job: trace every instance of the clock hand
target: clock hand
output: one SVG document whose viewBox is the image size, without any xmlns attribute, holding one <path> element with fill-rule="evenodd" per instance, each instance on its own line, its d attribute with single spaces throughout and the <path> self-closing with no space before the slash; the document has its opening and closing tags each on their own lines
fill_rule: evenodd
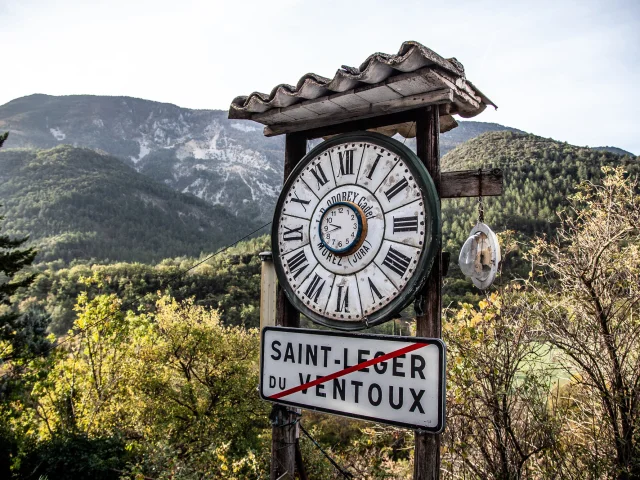
<svg viewBox="0 0 640 480">
<path fill-rule="evenodd" d="M 341 226 L 337 225 L 333 225 L 334 228 L 328 232 L 331 233 L 337 230 L 337 229 L 341 229 Z"/>
</svg>

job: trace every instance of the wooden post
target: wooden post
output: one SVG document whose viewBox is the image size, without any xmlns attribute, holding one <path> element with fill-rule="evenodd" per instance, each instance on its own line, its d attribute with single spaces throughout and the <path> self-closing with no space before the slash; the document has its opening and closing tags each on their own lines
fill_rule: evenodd
<svg viewBox="0 0 640 480">
<path fill-rule="evenodd" d="M 295 472 L 297 434 L 298 430 L 296 422 L 299 416 L 294 409 L 275 404 L 272 409 L 271 419 L 273 423 L 272 432 L 272 444 L 270 478 L 272 480 L 284 479 L 289 478 L 293 480 Z M 287 134 L 285 146 L 284 179 L 285 181 L 295 166 L 306 154 L 307 141 L 305 136 L 298 134 Z M 276 303 L 276 325 L 296 328 L 300 328 L 300 314 L 287 299 L 281 286 L 278 284 Z"/>
<path fill-rule="evenodd" d="M 276 304 L 277 278 L 273 261 L 273 257 L 270 251 L 260 252 L 259 256 L 262 260 L 261 277 L 260 315 L 260 329 L 261 335 L 264 327 L 276 325 Z"/>
<path fill-rule="evenodd" d="M 440 245 L 435 261 L 425 285 L 416 300 L 416 335 L 422 337 L 441 338 L 441 328 L 442 250 Z M 417 156 L 422 160 L 433 180 L 440 198 L 441 181 L 439 146 L 439 115 L 437 106 L 418 110 L 416 117 L 416 128 Z M 415 432 L 414 464 L 414 480 L 434 480 L 439 478 L 440 462 L 440 436 L 423 432 Z"/>
</svg>

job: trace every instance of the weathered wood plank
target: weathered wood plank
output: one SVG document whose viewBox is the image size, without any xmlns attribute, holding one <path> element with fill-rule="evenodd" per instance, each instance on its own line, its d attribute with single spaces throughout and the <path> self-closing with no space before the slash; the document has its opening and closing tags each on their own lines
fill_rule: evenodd
<svg viewBox="0 0 640 480">
<path fill-rule="evenodd" d="M 274 108 L 262 113 L 254 114 L 251 119 L 260 123 L 266 124 L 277 123 L 292 122 L 296 120 L 283 113 L 281 108 Z"/>
<path fill-rule="evenodd" d="M 390 100 L 372 105 L 368 108 L 354 111 L 341 113 L 303 122 L 290 122 L 266 126 L 264 130 L 264 135 L 268 137 L 283 134 L 307 130 L 317 129 L 321 127 L 393 113 L 402 111 L 415 109 L 424 106 L 448 103 L 453 101 L 453 91 L 449 89 L 443 89 L 416 95 Z"/>
<path fill-rule="evenodd" d="M 327 97 L 323 97 L 323 100 L 317 100 L 306 102 L 300 105 L 316 113 L 321 116 L 332 115 L 338 113 L 342 113 L 346 110 L 343 107 L 335 103 Z"/>
<path fill-rule="evenodd" d="M 296 426 L 295 422 L 297 415 L 290 409 L 278 404 L 272 406 L 272 416 L 276 422 L 272 428 L 272 442 L 270 480 L 276 480 L 287 474 L 293 479 L 295 475 L 295 462 Z M 303 135 L 294 134 L 286 136 L 285 147 L 284 180 L 288 177 L 293 169 L 306 153 L 307 141 Z M 288 300 L 282 287 L 278 284 L 277 291 L 277 302 L 276 325 L 298 328 L 300 327 L 300 314 Z"/>
<path fill-rule="evenodd" d="M 395 126 L 410 125 L 409 131 L 411 132 L 410 138 L 415 137 L 415 109 L 374 117 L 346 122 L 335 125 L 330 125 L 301 132 L 308 139 L 323 138 L 325 139 L 336 134 L 360 131 L 378 131 L 377 128 L 382 133 L 393 131 Z M 445 114 L 448 109 L 440 109 L 440 134 L 457 126 L 457 122 L 450 116 Z M 450 105 L 440 105 L 440 106 L 441 107 Z"/>
<path fill-rule="evenodd" d="M 356 90 L 348 90 L 350 91 L 339 93 L 333 94 L 328 97 L 330 101 L 340 106 L 346 110 L 358 110 L 366 108 L 370 105 L 370 102 L 354 94 Z"/>
<path fill-rule="evenodd" d="M 301 105 L 297 105 L 292 107 L 287 108 L 286 115 L 292 118 L 297 121 L 304 121 L 318 118 L 319 114 Z"/>
<path fill-rule="evenodd" d="M 379 85 L 368 86 L 365 88 L 360 88 L 355 91 L 355 95 L 371 104 L 376 104 L 402 98 L 402 96 L 392 89 L 383 84 Z"/>
<path fill-rule="evenodd" d="M 422 69 L 418 71 L 404 74 L 391 77 L 385 81 L 387 86 L 403 96 L 407 96 L 444 88 L 451 88 L 451 85 L 448 85 L 436 78 L 426 76 L 427 69 Z"/>
<path fill-rule="evenodd" d="M 449 172 L 442 172 L 441 177 L 441 190 L 440 194 L 441 198 L 459 198 L 466 197 L 489 196 L 498 196 L 502 195 L 503 189 L 503 175 L 501 169 L 484 169 L 481 173 L 477 170 L 472 170 Z"/>
<path fill-rule="evenodd" d="M 276 308 L 277 286 L 277 278 L 275 268 L 273 262 L 272 252 L 268 251 L 259 254 L 262 261 L 261 268 L 261 285 L 260 308 L 260 331 L 262 336 L 262 330 L 268 326 L 274 326 L 276 323 Z"/>
<path fill-rule="evenodd" d="M 374 117 L 349 121 L 333 125 L 329 125 L 303 131 L 301 134 L 305 135 L 307 139 L 321 138 L 344 133 L 359 131 L 364 131 L 390 125 L 415 121 L 415 110 L 408 110 Z"/>
<path fill-rule="evenodd" d="M 416 297 L 416 336 L 422 337 L 441 338 L 442 269 L 442 249 L 440 245 L 437 251 L 435 260 L 423 289 Z M 417 113 L 416 124 L 416 145 L 417 155 L 422 161 L 434 181 L 437 190 L 440 195 L 441 189 L 440 155 L 439 148 L 439 112 L 435 108 L 429 111 L 423 109 Z M 440 461 L 440 442 L 441 436 L 417 431 L 415 435 L 413 480 L 435 480 L 439 479 Z"/>
</svg>

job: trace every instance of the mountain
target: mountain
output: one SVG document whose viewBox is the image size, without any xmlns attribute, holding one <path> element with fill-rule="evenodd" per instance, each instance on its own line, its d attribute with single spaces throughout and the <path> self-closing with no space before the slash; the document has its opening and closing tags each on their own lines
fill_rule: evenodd
<svg viewBox="0 0 640 480">
<path fill-rule="evenodd" d="M 523 242 L 539 234 L 554 235 L 557 224 L 557 211 L 567 205 L 567 196 L 574 192 L 577 184 L 585 180 L 597 181 L 602 175 L 601 166 L 624 166 L 630 174 L 640 174 L 640 159 L 597 151 L 527 134 L 508 132 L 487 132 L 449 152 L 442 160 L 443 170 L 477 169 L 490 163 L 504 171 L 504 196 L 485 198 L 485 221 L 496 233 L 514 230 L 516 239 Z M 78 265 L 60 269 L 56 263 L 48 268 L 20 298 L 34 298 L 53 315 L 55 332 L 66 332 L 75 315 L 73 308 L 78 292 L 77 283 L 80 277 L 95 273 L 103 280 L 101 290 L 118 293 L 125 298 L 145 298 L 148 304 L 156 292 L 171 283 L 173 292 L 178 298 L 195 297 L 198 304 L 220 308 L 227 323 L 256 326 L 258 321 L 260 264 L 257 253 L 269 246 L 267 235 L 241 243 L 184 276 L 175 273 L 195 265 L 198 259 L 164 260 L 156 266 L 122 264 L 114 265 Z M 477 302 L 479 292 L 460 272 L 457 265 L 458 253 L 477 219 L 477 199 L 444 199 L 442 205 L 444 251 L 452 255 L 444 287 L 444 305 L 456 305 L 460 301 Z M 504 267 L 504 279 L 526 275 L 528 266 L 515 251 L 508 254 Z M 38 226 L 41 209 L 15 206 L 10 212 L 13 217 L 30 218 L 22 228 L 25 232 Z M 60 147 L 37 155 L 50 157 L 54 151 L 69 151 L 91 155 L 84 150 Z M 34 160 L 37 154 L 30 154 L 32 170 L 44 168 Z M 99 163 L 119 165 L 111 158 L 98 157 Z M 63 188 L 73 190 L 77 181 L 72 179 Z M 56 204 L 55 210 L 64 213 L 69 207 Z M 172 219 L 165 228 L 174 228 L 178 223 Z M 136 175 L 121 165 L 117 170 Z M 0 150 L 0 167 L 4 167 L 3 154 Z M 25 152 L 5 152 L 12 155 L 25 155 Z M 154 235 L 163 236 L 161 229 L 155 229 Z M 97 188 L 101 182 L 95 182 L 87 188 Z M 51 172 L 43 171 L 42 176 L 49 177 Z M 178 198 L 186 196 L 168 191 Z M 117 185 L 110 184 L 109 189 L 118 189 Z M 14 203 L 21 195 L 12 195 Z M 50 218 L 54 215 L 50 212 L 44 212 Z M 199 205 L 204 204 L 188 196 Z M 73 176 L 69 171 L 62 176 Z M 1 189 L 0 198 L 6 198 Z M 88 241 L 83 248 L 90 248 Z"/>
<path fill-rule="evenodd" d="M 251 231 L 255 226 L 250 222 L 238 227 L 236 217 L 222 207 L 211 205 L 191 195 L 180 193 L 141 174 L 115 157 L 88 149 L 64 145 L 47 150 L 0 149 L 0 214 L 6 217 L 2 225 L 2 232 L 14 236 L 29 236 L 40 252 L 39 260 L 105 259 L 149 262 L 180 255 L 198 255 L 203 251 L 211 251 L 227 242 L 229 230 Z"/>
<path fill-rule="evenodd" d="M 477 122 L 469 121 L 460 121 L 458 127 L 440 136 L 440 153 L 443 156 L 456 147 L 487 132 L 502 131 L 524 134 L 524 131 L 494 123 Z"/>
<path fill-rule="evenodd" d="M 138 171 L 179 191 L 193 194 L 213 205 L 223 205 L 242 218 L 255 218 L 272 212 L 282 179 L 283 139 L 265 139 L 258 124 L 226 120 L 227 112 L 215 110 L 190 110 L 167 104 L 126 97 L 32 95 L 14 100 L 0 107 L 0 131 L 11 131 L 6 147 L 37 148 L 49 148 L 62 144 L 99 149 L 117 157 Z"/>
<path fill-rule="evenodd" d="M 212 204 L 225 206 L 240 218 L 259 219 L 270 218 L 282 183 L 284 151 L 284 137 L 267 138 L 262 135 L 262 125 L 248 121 L 227 120 L 227 112 L 219 110 L 192 110 L 171 105 L 128 97 L 112 97 L 81 95 L 58 97 L 38 94 L 14 100 L 0 107 L 0 132 L 8 129 L 11 133 L 5 147 L 38 148 L 49 148 L 62 144 L 67 144 L 101 150 L 119 158 L 139 172 L 182 192 L 191 193 Z M 455 129 L 441 136 L 441 153 L 444 154 L 456 146 L 486 131 L 504 130 L 518 132 L 518 130 L 496 124 L 466 121 Z M 407 146 L 415 146 L 415 140 L 407 140 Z"/>
<path fill-rule="evenodd" d="M 640 158 L 575 146 L 530 134 L 509 132 L 490 132 L 481 135 L 457 147 L 442 158 L 442 171 L 451 171 L 482 168 L 488 165 L 502 169 L 504 177 L 504 189 L 502 197 L 485 197 L 485 218 L 495 231 L 514 230 L 529 237 L 540 234 L 553 234 L 558 210 L 567 204 L 567 198 L 579 183 L 586 180 L 597 182 L 602 176 L 601 167 L 606 166 L 622 166 L 631 174 L 640 173 Z M 473 199 L 443 200 L 443 218 L 445 230 L 450 230 L 457 243 L 464 241 L 477 215 L 477 200 Z M 461 228 L 465 224 L 468 228 Z"/>
<path fill-rule="evenodd" d="M 614 153 L 620 155 L 625 155 L 633 157 L 636 156 L 632 153 L 617 147 L 607 146 L 602 146 L 600 147 L 591 147 L 595 150 L 602 151 L 606 151 L 612 153 Z"/>
<path fill-rule="evenodd" d="M 558 222 L 557 212 L 567 205 L 567 197 L 573 193 L 580 182 L 587 181 L 598 182 L 602 175 L 602 166 L 622 166 L 632 175 L 640 174 L 640 157 L 621 156 L 610 152 L 575 146 L 530 134 L 509 132 L 489 132 L 481 135 L 455 148 L 442 158 L 442 171 L 451 171 L 482 168 L 490 165 L 503 170 L 504 182 L 503 194 L 499 197 L 488 197 L 484 199 L 485 222 L 496 232 L 513 231 L 517 240 L 524 241 L 538 235 L 554 236 Z M 478 200 L 474 198 L 464 199 L 447 199 L 442 201 L 444 249 L 452 254 L 452 262 L 449 276 L 458 278 L 460 291 L 469 289 L 468 282 L 462 278 L 457 267 L 457 260 L 460 249 L 478 218 Z M 517 254 L 516 259 L 506 265 L 507 277 L 513 274 L 526 275 L 526 265 L 517 260 Z M 450 279 L 449 292 L 456 292 L 455 281 Z"/>
</svg>

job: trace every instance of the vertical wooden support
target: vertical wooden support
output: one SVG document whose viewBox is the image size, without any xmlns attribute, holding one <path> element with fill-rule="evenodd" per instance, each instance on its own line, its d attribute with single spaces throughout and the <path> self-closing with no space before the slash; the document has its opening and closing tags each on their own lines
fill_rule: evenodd
<svg viewBox="0 0 640 480">
<path fill-rule="evenodd" d="M 271 252 L 267 251 L 258 254 L 262 261 L 261 270 L 261 284 L 260 307 L 260 333 L 267 326 L 274 326 L 276 323 L 276 304 L 277 282 L 277 278 L 273 261 L 273 257 Z"/>
<path fill-rule="evenodd" d="M 440 245 L 431 272 L 421 293 L 416 300 L 423 306 L 421 314 L 416 316 L 416 335 L 422 337 L 441 338 L 441 328 L 442 250 Z M 440 188 L 439 121 L 438 107 L 417 110 L 416 126 L 417 156 L 422 160 L 433 180 L 440 198 Z M 440 436 L 423 432 L 415 432 L 414 464 L 414 480 L 434 480 L 439 478 L 440 462 Z"/>
<path fill-rule="evenodd" d="M 288 409 L 283 406 L 275 404 L 272 409 L 271 419 L 273 423 L 272 432 L 272 445 L 270 479 L 275 480 L 289 478 L 293 480 L 295 472 L 295 446 L 297 442 L 297 426 L 295 422 L 300 417 L 295 413 L 296 409 Z M 305 136 L 294 134 L 286 134 L 284 172 L 284 181 L 288 177 L 293 169 L 306 153 L 307 141 Z M 300 314 L 287 299 L 282 288 L 278 284 L 276 303 L 276 325 L 296 328 L 300 328 Z"/>
</svg>

